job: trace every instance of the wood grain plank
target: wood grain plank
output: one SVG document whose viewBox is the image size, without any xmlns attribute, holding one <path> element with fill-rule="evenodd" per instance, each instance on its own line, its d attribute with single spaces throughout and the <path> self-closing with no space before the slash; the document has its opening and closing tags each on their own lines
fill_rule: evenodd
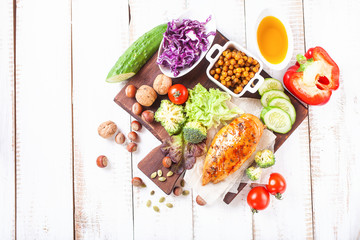
<svg viewBox="0 0 360 240">
<path fill-rule="evenodd" d="M 114 137 L 105 140 L 98 135 L 97 128 L 104 121 L 111 120 L 115 122 L 120 130 L 126 134 L 130 127 L 130 117 L 113 102 L 113 97 L 121 88 L 124 84 L 110 84 L 105 82 L 106 75 L 118 58 L 127 47 L 129 39 L 128 29 L 129 23 L 128 5 L 127 1 L 106 0 L 101 2 L 95 1 L 73 0 L 72 4 L 73 36 L 73 83 L 74 143 L 75 157 L 74 161 L 75 213 L 75 239 L 133 239 L 133 233 L 132 194 L 131 177 L 132 172 L 131 155 L 126 149 L 126 145 L 115 144 Z M 96 159 L 100 155 L 108 156 L 109 164 L 104 170 L 96 166 Z"/>
<path fill-rule="evenodd" d="M 193 200 L 193 211 L 194 233 L 194 239 L 252 239 L 252 215 L 246 203 L 246 195 L 249 188 L 245 188 L 229 205 L 225 204 L 222 199 L 212 205 L 199 206 L 196 202 L 197 192 L 192 192 Z M 188 1 L 188 7 L 194 7 L 209 6 L 212 10 L 216 18 L 218 30 L 226 37 L 231 40 L 235 41 L 244 46 L 245 46 L 246 41 L 244 1 L 227 1 L 226 4 L 221 4 L 217 1 Z M 232 226 L 230 228 L 224 226 Z"/>
<path fill-rule="evenodd" d="M 192 201 L 190 195 L 177 197 L 172 194 L 169 196 L 166 195 L 137 168 L 137 164 L 155 147 L 161 143 L 148 130 L 144 129 L 140 133 L 140 139 L 138 151 L 132 155 L 133 166 L 133 176 L 140 176 L 145 182 L 148 188 L 134 188 L 134 239 L 192 239 L 193 234 L 192 225 Z M 154 1 L 138 0 L 134 1 L 129 1 L 131 13 L 130 34 L 130 42 L 134 41 L 141 35 L 155 26 L 168 21 L 185 10 L 185 0 L 168 1 L 164 0 Z M 151 207 L 156 204 L 160 209 L 160 213 L 156 213 Z M 161 196 L 166 196 L 166 200 L 163 204 L 158 202 Z M 145 207 L 147 200 L 151 200 L 153 205 L 149 208 Z M 166 201 L 171 203 L 175 206 L 170 209 L 165 206 Z M 149 192 L 155 189 L 155 193 L 152 197 Z M 175 215 L 180 217 L 177 222 Z"/>
<path fill-rule="evenodd" d="M 270 207 L 259 214 L 254 215 L 253 221 L 254 239 L 312 239 L 313 235 L 312 226 L 311 184 L 310 177 L 309 139 L 308 134 L 308 122 L 307 118 L 292 134 L 276 153 L 277 162 L 272 171 L 281 173 L 287 181 L 288 185 L 284 200 L 278 201 L 272 197 Z M 302 0 L 280 1 L 265 1 L 258 0 L 254 1 L 245 1 L 246 11 L 247 41 L 249 50 L 256 53 L 256 42 L 255 37 L 256 29 L 254 29 L 257 18 L 261 11 L 267 8 L 272 8 L 283 13 L 285 18 L 289 21 L 293 34 L 294 42 L 294 51 L 292 60 L 290 64 L 294 63 L 296 54 L 304 52 L 304 34 L 302 4 Z M 266 70 L 273 76 L 281 80 L 286 69 L 279 71 L 275 71 L 265 67 Z"/>
<path fill-rule="evenodd" d="M 35 0 L 26 1 L 18 0 L 16 4 L 16 110 L 16 122 L 17 134 L 16 151 L 17 231 L 17 239 L 71 239 L 73 235 L 73 206 L 72 183 L 72 136 L 71 113 L 71 10 L 70 1 L 57 1 Z"/>
<path fill-rule="evenodd" d="M 15 154 L 15 117 L 14 113 L 15 108 L 14 99 L 14 44 L 13 11 L 13 1 L 7 0 L 5 1 L 0 1 L 0 117 L 0 184 L 1 188 L 0 195 L 0 211 L 1 215 L 0 222 L 0 239 L 15 239 Z"/>
<path fill-rule="evenodd" d="M 360 52 L 358 41 L 360 34 L 360 29 L 356 26 L 360 21 L 360 3 L 356 1 L 320 1 L 304 0 L 306 48 L 322 46 L 337 63 L 340 69 L 340 88 L 334 92 L 330 100 L 326 105 L 319 107 L 311 107 L 309 116 L 310 124 L 311 150 L 311 163 L 313 198 L 314 220 L 314 236 L 318 239 L 359 239 L 360 233 L 360 209 L 358 205 L 360 201 L 360 178 L 359 174 L 360 168 L 360 158 L 356 151 L 358 148 L 357 139 L 360 133 L 360 108 L 358 91 L 360 83 L 356 74 L 357 64 L 355 56 Z M 339 18 L 333 18 L 337 15 L 343 16 Z"/>
</svg>

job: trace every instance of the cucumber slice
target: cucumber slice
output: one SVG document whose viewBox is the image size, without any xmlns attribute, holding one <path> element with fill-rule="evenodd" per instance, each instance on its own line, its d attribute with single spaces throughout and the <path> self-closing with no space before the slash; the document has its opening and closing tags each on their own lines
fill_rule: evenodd
<svg viewBox="0 0 360 240">
<path fill-rule="evenodd" d="M 261 102 L 264 107 L 267 107 L 269 102 L 274 98 L 277 97 L 281 97 L 290 101 L 290 99 L 285 93 L 280 90 L 271 90 L 264 93 L 261 98 Z"/>
<path fill-rule="evenodd" d="M 275 97 L 277 98 L 274 98 L 270 101 L 269 101 L 268 105 L 271 107 L 278 107 L 285 111 L 287 113 L 288 113 L 291 119 L 291 122 L 293 125 L 296 119 L 296 111 L 294 107 L 291 103 L 291 102 L 285 99 L 280 97 Z"/>
<path fill-rule="evenodd" d="M 292 127 L 291 119 L 288 113 L 287 113 L 283 110 L 277 107 L 274 107 L 268 111 L 264 116 L 264 122 L 268 129 L 270 129 L 274 131 L 275 132 L 284 134 L 290 131 Z"/>
<path fill-rule="evenodd" d="M 264 123 L 264 117 L 267 112 L 274 107 L 266 107 L 264 108 L 263 108 L 260 114 L 260 118 Z"/>
<path fill-rule="evenodd" d="M 266 91 L 273 90 L 277 90 L 284 91 L 284 89 L 281 82 L 279 80 L 272 78 L 266 78 L 264 82 L 260 87 L 258 90 L 259 94 L 262 96 Z"/>
</svg>

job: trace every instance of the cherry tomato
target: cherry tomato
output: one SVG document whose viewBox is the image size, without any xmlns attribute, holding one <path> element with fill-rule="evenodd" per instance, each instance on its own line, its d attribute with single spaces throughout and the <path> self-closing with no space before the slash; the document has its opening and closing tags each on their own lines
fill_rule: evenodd
<svg viewBox="0 0 360 240">
<path fill-rule="evenodd" d="M 168 94 L 170 101 L 174 103 L 179 105 L 185 103 L 188 98 L 188 91 L 186 87 L 184 85 L 180 84 L 176 84 L 172 86 L 171 86 L 168 92 Z"/>
<path fill-rule="evenodd" d="M 262 210 L 266 208 L 269 205 L 270 201 L 270 197 L 269 193 L 266 189 L 265 187 L 259 186 L 251 189 L 247 197 L 247 201 L 249 205 L 252 209 L 253 213 L 257 212 L 257 210 Z"/>
<path fill-rule="evenodd" d="M 277 173 L 272 173 L 270 176 L 268 184 L 266 187 L 270 194 L 275 195 L 276 198 L 280 200 L 281 198 L 282 200 L 282 193 L 284 193 L 286 189 L 286 182 L 284 178 L 281 174 Z"/>
</svg>

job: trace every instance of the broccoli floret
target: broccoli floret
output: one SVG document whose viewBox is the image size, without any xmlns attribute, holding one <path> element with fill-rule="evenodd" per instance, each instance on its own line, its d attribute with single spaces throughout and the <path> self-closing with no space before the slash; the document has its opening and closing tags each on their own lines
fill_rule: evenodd
<svg viewBox="0 0 360 240">
<path fill-rule="evenodd" d="M 184 107 L 180 105 L 176 105 L 172 103 L 168 100 L 162 100 L 159 108 L 156 112 L 154 117 L 156 121 L 161 123 L 161 124 L 169 134 L 169 135 L 173 135 L 179 133 L 181 130 L 186 120 L 184 112 Z"/>
<path fill-rule="evenodd" d="M 267 168 L 273 166 L 275 163 L 275 156 L 273 152 L 271 150 L 265 149 L 266 150 L 258 151 L 255 156 L 255 161 L 259 167 L 263 168 Z"/>
<path fill-rule="evenodd" d="M 199 122 L 195 121 L 194 121 L 186 123 L 183 129 L 184 139 L 189 142 L 191 143 L 195 143 L 196 144 L 202 142 L 207 136 L 207 131 L 205 127 Z"/>
<path fill-rule="evenodd" d="M 261 175 L 262 171 L 260 167 L 250 167 L 246 169 L 246 173 L 250 180 L 255 181 L 259 179 Z"/>
</svg>

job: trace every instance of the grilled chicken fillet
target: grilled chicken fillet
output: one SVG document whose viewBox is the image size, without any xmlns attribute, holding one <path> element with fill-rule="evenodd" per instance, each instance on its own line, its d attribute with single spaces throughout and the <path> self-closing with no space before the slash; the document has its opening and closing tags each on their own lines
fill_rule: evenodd
<svg viewBox="0 0 360 240">
<path fill-rule="evenodd" d="M 207 153 L 204 164 L 203 171 L 202 185 L 205 185 L 212 181 L 215 184 L 223 180 L 228 176 L 238 170 L 243 163 L 250 157 L 255 150 L 258 143 L 263 133 L 264 126 L 258 118 L 250 114 L 244 114 L 235 119 L 228 125 L 222 128 L 215 136 Z"/>
</svg>

